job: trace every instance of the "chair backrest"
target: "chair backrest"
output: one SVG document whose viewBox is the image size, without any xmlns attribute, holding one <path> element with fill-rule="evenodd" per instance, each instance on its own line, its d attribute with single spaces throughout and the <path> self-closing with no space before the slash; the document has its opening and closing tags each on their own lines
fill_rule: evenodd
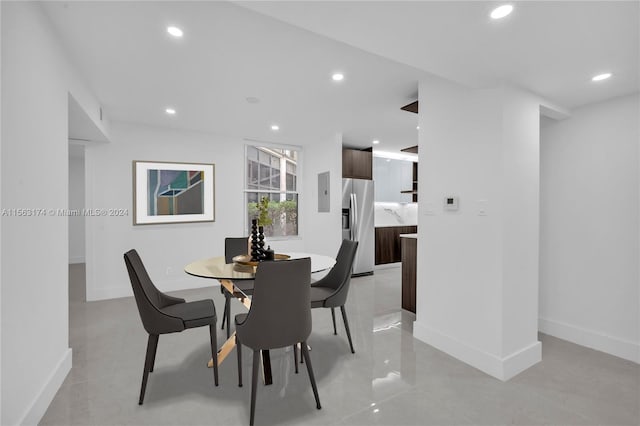
<svg viewBox="0 0 640 426">
<path fill-rule="evenodd" d="M 170 316 L 160 311 L 162 294 L 155 286 L 151 280 L 136 250 L 134 249 L 124 253 L 124 258 L 132 286 L 139 313 L 144 327 L 147 332 L 151 334 L 160 334 L 184 330 L 184 324 L 180 318 Z"/>
<path fill-rule="evenodd" d="M 240 255 L 247 254 L 248 248 L 248 237 L 226 237 L 225 240 L 225 262 L 228 264 L 233 263 L 233 257 Z"/>
<path fill-rule="evenodd" d="M 342 243 L 336 258 L 336 263 L 326 276 L 314 284 L 315 285 L 334 289 L 336 291 L 325 301 L 325 306 L 339 306 L 344 305 L 347 297 L 351 278 L 353 265 L 358 244 L 358 242 L 344 239 Z"/>
<path fill-rule="evenodd" d="M 285 261 L 269 261 L 260 263 L 257 269 L 253 296 L 250 310 L 246 319 L 242 324 L 237 326 L 238 335 L 242 343 L 254 349 L 271 349 L 289 346 L 306 340 L 311 332 L 310 288 L 311 262 L 309 258 L 303 258 Z"/>
</svg>

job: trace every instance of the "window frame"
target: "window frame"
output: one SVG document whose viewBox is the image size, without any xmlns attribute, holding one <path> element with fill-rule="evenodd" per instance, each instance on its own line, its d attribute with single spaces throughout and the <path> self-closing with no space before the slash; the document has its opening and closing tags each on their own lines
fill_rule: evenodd
<svg viewBox="0 0 640 426">
<path fill-rule="evenodd" d="M 301 185 L 300 173 L 303 169 L 303 147 L 296 145 L 278 144 L 252 140 L 246 142 L 244 148 L 244 165 L 243 204 L 244 206 L 243 211 L 244 233 L 248 238 L 250 225 L 248 215 L 247 193 L 270 194 L 276 193 L 285 194 L 293 194 L 297 195 L 297 204 L 298 208 L 297 215 L 297 235 L 268 236 L 269 241 L 276 241 L 297 240 L 302 239 L 302 211 L 301 206 L 303 197 Z M 249 169 L 249 158 L 248 156 L 249 148 L 259 149 L 260 148 L 296 151 L 297 152 L 295 180 L 296 182 L 296 191 L 265 189 L 249 189 Z M 287 174 L 285 166 L 285 179 Z M 262 165 L 258 157 L 258 163 Z M 260 185 L 258 179 L 258 186 Z"/>
</svg>

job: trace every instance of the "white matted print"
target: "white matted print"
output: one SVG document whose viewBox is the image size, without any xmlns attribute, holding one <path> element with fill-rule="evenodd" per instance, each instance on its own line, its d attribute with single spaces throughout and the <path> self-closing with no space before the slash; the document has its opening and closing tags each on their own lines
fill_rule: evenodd
<svg viewBox="0 0 640 426">
<path fill-rule="evenodd" d="M 194 222 L 206 222 L 215 220 L 215 164 L 133 161 L 134 207 L 134 225 Z"/>
</svg>

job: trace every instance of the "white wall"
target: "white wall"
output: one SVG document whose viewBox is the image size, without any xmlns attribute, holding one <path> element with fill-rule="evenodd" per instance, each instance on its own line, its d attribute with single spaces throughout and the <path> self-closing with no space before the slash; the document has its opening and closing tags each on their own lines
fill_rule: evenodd
<svg viewBox="0 0 640 426">
<path fill-rule="evenodd" d="M 303 231 L 304 249 L 306 251 L 334 257 L 337 253 L 342 239 L 341 223 L 342 201 L 342 136 L 337 134 L 333 140 L 319 141 L 304 147 L 304 167 L 303 171 L 304 179 L 304 190 L 302 202 L 305 214 L 301 219 L 301 226 Z M 322 213 L 318 212 L 318 174 L 330 171 L 330 212 Z"/>
<path fill-rule="evenodd" d="M 507 379 L 540 360 L 540 345 L 537 341 L 538 204 L 538 139 L 539 101 L 528 94 L 504 88 L 489 90 L 471 90 L 433 77 L 420 82 L 419 189 L 417 300 L 417 318 L 414 327 L 414 336 L 500 379 Z M 445 196 L 459 196 L 459 211 L 445 212 L 443 206 Z M 478 214 L 482 207 L 487 215 Z"/>
<path fill-rule="evenodd" d="M 2 328 L 0 324 L 0 424 L 2 421 L 2 400 L 3 402 L 2 393 L 2 352 Z M 2 246 L 0 243 L 0 321 L 2 317 Z M 2 163 L 2 143 L 3 139 L 2 126 L 3 117 L 2 112 L 2 102 L 0 102 L 0 166 Z M 2 34 L 2 7 L 0 3 L 0 34 Z M 5 204 L 1 203 L 2 199 L 2 189 L 0 183 L 0 208 Z M 0 219 L 0 242 L 3 238 L 2 231 L 2 222 Z M 2 55 L 0 55 L 0 75 L 2 71 Z M 0 77 L 0 94 L 2 94 L 2 80 Z"/>
<path fill-rule="evenodd" d="M 507 357 L 525 348 L 530 348 L 531 355 L 540 350 L 537 333 L 539 270 L 539 197 L 540 163 L 540 99 L 527 93 L 504 89 L 502 96 L 502 142 L 501 153 L 502 183 L 501 187 L 502 209 L 502 293 L 503 306 L 502 319 L 503 334 L 502 355 Z"/>
<path fill-rule="evenodd" d="M 69 160 L 69 209 L 73 210 L 77 209 L 81 211 L 85 206 L 85 184 L 84 153 L 82 148 L 77 148 L 70 153 Z M 83 263 L 85 260 L 85 216 L 69 216 L 69 263 Z"/>
<path fill-rule="evenodd" d="M 107 126 L 97 118 L 97 103 L 68 62 L 38 4 L 30 2 L 2 2 L 2 109 L 2 155 L 1 179 L 2 209 L 20 208 L 65 209 L 68 205 L 68 97 L 71 92 L 103 131 Z M 35 217 L 2 217 L 2 307 L 1 311 L 2 343 L 2 416 L 0 422 L 4 425 L 37 423 L 71 367 L 71 351 L 68 345 L 68 235 L 67 218 L 48 215 Z"/>
<path fill-rule="evenodd" d="M 543 126 L 541 132 L 541 235 L 540 258 L 540 331 L 640 363 L 639 260 L 639 171 L 638 162 L 640 137 L 639 124 L 639 95 L 635 94 L 574 110 L 570 118 Z"/>
<path fill-rule="evenodd" d="M 163 291 L 217 285 L 216 281 L 193 277 L 183 273 L 184 266 L 195 260 L 224 254 L 224 237 L 248 235 L 245 231 L 244 204 L 245 142 L 242 138 L 117 123 L 112 123 L 110 143 L 86 148 L 85 157 L 87 173 L 86 203 L 88 208 L 128 208 L 130 215 L 126 217 L 87 217 L 87 299 L 94 300 L 132 295 L 131 288 L 123 261 L 123 253 L 132 248 L 137 249 L 156 285 Z M 132 160 L 151 161 L 202 162 L 215 164 L 215 222 L 132 226 Z M 300 237 L 289 240 L 266 240 L 276 251 L 310 251 L 335 255 L 338 249 L 340 234 L 340 157 L 338 141 L 330 141 L 316 148 L 310 146 L 302 148 L 302 170 L 300 204 Z M 331 171 L 332 187 L 331 213 L 317 213 L 317 172 Z M 318 227 L 336 231 L 318 233 Z"/>
</svg>

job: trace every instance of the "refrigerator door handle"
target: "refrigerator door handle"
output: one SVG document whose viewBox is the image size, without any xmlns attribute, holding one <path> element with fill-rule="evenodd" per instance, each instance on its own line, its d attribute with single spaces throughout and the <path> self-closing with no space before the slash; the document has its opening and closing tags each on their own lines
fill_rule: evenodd
<svg viewBox="0 0 640 426">
<path fill-rule="evenodd" d="M 351 238 L 355 241 L 359 241 L 359 232 L 358 213 L 359 215 L 358 208 L 357 196 L 354 192 L 353 195 L 352 193 L 354 209 L 353 208 L 354 216 L 353 238 Z"/>
<path fill-rule="evenodd" d="M 354 195 L 352 192 L 350 195 L 350 240 L 355 240 L 355 208 Z"/>
</svg>

